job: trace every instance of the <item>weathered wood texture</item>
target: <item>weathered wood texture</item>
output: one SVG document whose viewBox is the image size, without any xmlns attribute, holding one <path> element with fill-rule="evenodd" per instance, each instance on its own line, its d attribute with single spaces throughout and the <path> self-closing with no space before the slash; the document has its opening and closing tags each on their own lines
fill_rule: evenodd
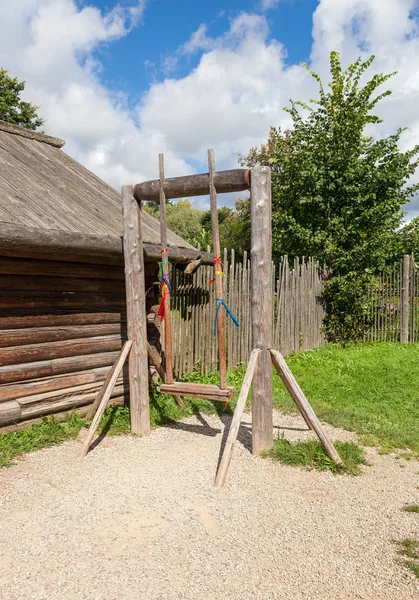
<svg viewBox="0 0 419 600">
<path fill-rule="evenodd" d="M 129 359 L 130 408 L 131 432 L 138 435 L 146 435 L 150 433 L 150 416 L 148 384 L 147 331 L 144 262 L 142 248 L 142 212 L 133 195 L 133 187 L 124 185 L 122 189 L 123 206 L 125 274 L 126 288 L 128 337 L 133 341 Z"/>
<path fill-rule="evenodd" d="M 185 382 L 174 382 L 170 384 L 162 384 L 160 387 L 161 392 L 164 393 L 173 395 L 175 394 L 192 397 L 203 398 L 224 402 L 228 401 L 234 393 L 234 388 L 228 387 L 222 389 L 218 386 L 211 384 L 200 384 Z"/>
<path fill-rule="evenodd" d="M 273 342 L 273 316 L 272 269 L 271 252 L 272 244 L 271 221 L 271 172 L 269 167 L 259 167 L 251 170 L 251 262 L 252 266 L 250 291 L 251 295 L 252 347 L 261 349 L 261 353 L 254 373 L 252 391 L 252 454 L 258 454 L 272 445 L 273 433 L 273 423 L 272 370 L 269 352 Z"/>
<path fill-rule="evenodd" d="M 0 122 L 0 222 L 18 226 L 38 228 L 64 233 L 105 235 L 112 236 L 117 251 L 122 259 L 122 251 L 120 237 L 123 233 L 121 203 L 121 194 L 78 163 L 58 147 L 64 142 L 45 135 Z M 145 214 L 143 222 L 144 243 L 159 244 L 159 222 L 149 214 Z M 173 232 L 168 231 L 168 244 L 177 247 L 192 247 L 188 243 Z M 56 241 L 58 246 L 63 243 L 58 237 Z M 0 248 L 4 247 L 0 233 Z M 40 245 L 39 252 L 46 252 Z M 84 254 L 88 254 L 85 248 Z"/>
<path fill-rule="evenodd" d="M 367 292 L 367 305 L 368 309 L 365 319 L 364 340 L 372 342 L 376 341 L 407 342 L 415 343 L 419 342 L 419 272 L 414 256 L 405 255 L 402 261 L 383 272 L 372 277 Z"/>
<path fill-rule="evenodd" d="M 226 351 L 225 322 L 226 312 L 224 307 L 220 301 L 224 299 L 223 292 L 223 280 L 222 267 L 220 263 L 214 262 L 214 282 L 217 307 L 216 328 L 219 364 L 218 367 L 220 375 L 220 387 L 224 389 L 227 385 L 227 370 Z M 215 186 L 215 164 L 214 151 L 209 149 L 208 154 L 209 180 L 210 190 L 210 203 L 212 230 L 212 238 L 214 254 L 215 257 L 220 257 L 220 247 L 217 200 L 217 190 Z"/>
<path fill-rule="evenodd" d="M 210 194 L 210 187 L 208 173 L 164 179 L 164 191 L 166 199 L 180 198 Z M 214 185 L 219 193 L 226 193 L 243 191 L 249 189 L 249 171 L 244 169 L 235 169 L 233 170 L 221 171 L 214 173 Z M 158 201 L 160 196 L 160 180 L 151 180 L 135 185 L 134 190 L 134 195 L 137 200 Z"/>
<path fill-rule="evenodd" d="M 317 417 L 281 354 L 277 350 L 270 349 L 272 360 L 277 372 L 308 426 L 315 431 L 327 454 L 333 461 L 339 464 L 342 462 L 335 448 L 331 442 Z"/>
<path fill-rule="evenodd" d="M 122 236 L 74 232 L 58 231 L 35 227 L 30 227 L 0 222 L 0 258 L 4 263 L 4 257 L 20 257 L 28 261 L 35 258 L 44 260 L 89 263 L 123 266 L 123 257 Z M 168 230 L 167 237 L 169 248 L 169 259 L 175 263 L 186 263 L 197 258 L 199 254 L 192 246 Z M 161 247 L 160 242 L 154 243 L 147 242 L 143 244 L 144 259 L 149 262 L 159 262 L 161 257 Z M 212 264 L 212 257 L 210 253 L 203 253 L 203 264 Z M 145 216 L 151 216 L 144 212 Z"/>
<path fill-rule="evenodd" d="M 94 416 L 82 448 L 81 456 L 85 456 L 87 453 L 102 416 L 114 390 L 115 385 L 121 372 L 126 359 L 131 349 L 133 343 L 132 340 L 128 340 L 124 344 L 117 359 L 108 374 L 92 405 L 89 417 Z"/>
<path fill-rule="evenodd" d="M 293 351 L 303 351 L 323 345 L 326 341 L 321 330 L 324 316 L 324 310 L 320 300 L 323 284 L 323 269 L 311 259 L 297 260 L 290 266 L 286 256 L 277 265 L 273 265 L 272 288 L 274 303 L 272 332 L 275 347 L 280 348 L 282 354 L 286 355 Z M 212 288 L 207 282 L 213 278 L 213 268 L 204 265 L 192 276 L 186 275 L 176 269 L 172 269 L 171 276 L 173 294 L 172 299 L 173 360 L 175 377 L 179 378 L 185 373 L 191 373 L 194 368 L 204 374 L 218 369 L 217 340 L 214 334 L 214 319 L 216 304 Z M 227 304 L 240 323 L 240 328 L 235 327 L 230 319 L 226 318 L 226 344 L 228 368 L 234 368 L 241 363 L 247 363 L 251 350 L 250 291 L 251 269 L 247 254 L 240 261 L 236 260 L 234 251 L 228 252 L 222 252 L 224 270 L 223 285 L 223 294 Z"/>
<path fill-rule="evenodd" d="M 17 423 L 82 406 L 88 407 L 94 400 L 119 352 L 127 334 L 124 271 L 123 267 L 47 260 L 0 257 L 0 306 L 4 306 L 0 315 L 0 429 Z M 148 263 L 145 268 L 148 312 L 156 300 L 149 288 L 157 280 L 158 268 L 157 263 Z M 126 369 L 119 379 L 112 396 L 128 399 L 128 378 Z M 153 334 L 153 324 L 148 324 L 151 333 L 158 341 L 158 331 Z M 100 292 L 100 304 L 91 300 Z M 10 302 L 12 298 L 21 300 Z"/>
<path fill-rule="evenodd" d="M 261 351 L 258 347 L 252 350 L 246 372 L 239 395 L 222 456 L 217 472 L 214 485 L 216 487 L 223 487 L 225 481 L 231 458 L 235 441 L 236 441 L 244 411 L 246 406 L 246 402 L 252 382 L 257 364 Z"/>
</svg>

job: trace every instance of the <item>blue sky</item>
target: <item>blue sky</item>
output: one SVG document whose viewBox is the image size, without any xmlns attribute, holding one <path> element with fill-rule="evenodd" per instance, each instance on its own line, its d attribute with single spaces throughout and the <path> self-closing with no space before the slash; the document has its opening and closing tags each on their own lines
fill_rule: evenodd
<svg viewBox="0 0 419 600">
<path fill-rule="evenodd" d="M 268 11 L 263 11 L 261 2 L 250 0 L 213 0 L 206 2 L 195 0 L 148 0 L 141 27 L 136 28 L 127 36 L 108 47 L 101 47 L 96 52 L 103 69 L 100 75 L 102 81 L 107 87 L 124 91 L 128 95 L 131 106 L 139 101 L 142 93 L 155 81 L 163 81 L 167 76 L 178 78 L 186 76 L 198 63 L 202 52 L 197 52 L 191 56 L 183 57 L 174 71 L 168 71 L 165 67 L 165 59 L 173 55 L 177 50 L 201 24 L 206 24 L 210 37 L 218 37 L 228 31 L 230 21 L 243 12 L 265 13 L 270 26 L 270 37 L 281 41 L 287 52 L 286 63 L 291 64 L 309 60 L 312 43 L 312 17 L 319 0 L 284 0 Z M 109 9 L 109 1 L 86 2 L 86 0 L 79 5 L 93 4 L 103 10 Z M 126 0 L 125 5 L 131 4 Z"/>
<path fill-rule="evenodd" d="M 391 79 L 393 94 L 380 104 L 379 114 L 384 121 L 371 132 L 377 137 L 392 134 L 399 126 L 408 127 L 402 138 L 402 149 L 410 148 L 419 141 L 419 47 L 418 0 L 214 0 L 207 2 L 196 0 L 14 0 L 2 3 L 0 25 L 0 65 L 26 81 L 25 97 L 40 106 L 39 113 L 45 120 L 45 132 L 66 140 L 65 151 L 115 188 L 156 177 L 158 152 L 165 153 L 166 176 L 190 174 L 206 168 L 206 150 L 214 148 L 217 169 L 237 167 L 239 153 L 246 154 L 250 148 L 266 141 L 271 126 L 290 127 L 289 117 L 283 110 L 290 98 L 307 102 L 318 94 L 317 85 L 300 63 L 305 61 L 328 82 L 330 51 L 339 51 L 344 66 L 375 53 L 377 58 L 368 74 L 397 71 L 398 75 Z M 419 213 L 419 200 L 408 206 L 409 217 Z"/>
</svg>

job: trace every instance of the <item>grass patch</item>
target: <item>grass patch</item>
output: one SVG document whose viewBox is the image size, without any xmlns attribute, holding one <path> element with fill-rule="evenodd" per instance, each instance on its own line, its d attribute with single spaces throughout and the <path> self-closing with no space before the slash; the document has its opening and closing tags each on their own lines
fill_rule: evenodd
<svg viewBox="0 0 419 600">
<path fill-rule="evenodd" d="M 318 349 L 287 357 L 287 362 L 318 416 L 323 420 L 333 425 L 360 434 L 362 443 L 381 447 L 381 452 L 390 452 L 397 448 L 412 450 L 417 458 L 419 451 L 419 429 L 417 425 L 419 418 L 419 344 L 378 343 L 364 343 L 360 344 L 342 345 L 330 344 Z M 274 381 L 274 403 L 278 409 L 288 412 L 295 412 L 295 408 L 279 378 L 275 374 Z"/>
<path fill-rule="evenodd" d="M 405 558 L 401 563 L 410 570 L 419 579 L 419 540 L 408 538 L 395 542 L 398 547 L 397 553 Z"/>
<path fill-rule="evenodd" d="M 402 508 L 402 509 L 404 512 L 413 513 L 419 513 L 419 505 L 407 505 Z"/>
<path fill-rule="evenodd" d="M 263 454 L 264 457 L 268 457 L 283 464 L 302 467 L 324 471 L 330 470 L 333 474 L 340 474 L 344 473 L 354 475 L 360 474 L 360 465 L 367 464 L 364 455 L 363 449 L 355 443 L 347 442 L 336 442 L 334 445 L 340 456 L 344 464 L 336 464 L 326 453 L 321 444 L 317 441 L 312 440 L 304 442 L 292 443 L 283 439 L 277 439 L 271 449 Z"/>
<path fill-rule="evenodd" d="M 0 467 L 12 466 L 15 458 L 25 453 L 31 452 L 42 448 L 49 447 L 62 443 L 67 440 L 76 438 L 81 428 L 85 426 L 86 421 L 74 412 L 64 423 L 57 422 L 54 417 L 44 418 L 41 424 L 35 424 L 30 427 L 13 432 L 0 435 Z"/>
</svg>

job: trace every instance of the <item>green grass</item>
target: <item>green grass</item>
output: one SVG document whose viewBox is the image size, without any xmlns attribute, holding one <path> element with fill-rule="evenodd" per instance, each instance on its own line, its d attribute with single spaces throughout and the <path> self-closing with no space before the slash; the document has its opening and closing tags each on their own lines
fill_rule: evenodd
<svg viewBox="0 0 419 600">
<path fill-rule="evenodd" d="M 85 421 L 74 412 L 64 423 L 59 423 L 52 417 L 43 419 L 42 423 L 33 425 L 30 427 L 13 432 L 0 435 L 0 467 L 10 466 L 16 457 L 35 450 L 59 444 L 67 440 L 75 438 L 78 434 L 81 428 L 85 425 Z"/>
<path fill-rule="evenodd" d="M 344 464 L 337 464 L 331 459 L 328 456 L 319 442 L 312 440 L 304 442 L 292 443 L 283 439 L 277 439 L 270 450 L 264 453 L 263 456 L 279 462 L 283 464 L 302 467 L 324 471 L 329 470 L 335 474 L 348 473 L 346 474 L 357 475 L 360 471 L 360 465 L 367 464 L 364 455 L 364 450 L 355 443 L 345 442 L 336 442 L 334 445 L 340 456 Z"/>
<path fill-rule="evenodd" d="M 402 509 L 404 512 L 415 513 L 419 513 L 419 505 L 407 505 L 402 508 Z"/>
<path fill-rule="evenodd" d="M 288 357 L 287 362 L 318 416 L 328 423 L 359 434 L 363 444 L 377 446 L 382 453 L 399 448 L 409 450 L 401 458 L 418 457 L 419 446 L 419 344 L 374 343 L 342 346 L 332 345 Z M 77 435 L 81 427 L 87 426 L 89 422 L 74 415 L 64 424 L 56 423 L 52 418 L 27 429 L 0 435 L 0 466 L 8 465 L 14 457 L 32 450 L 60 443 Z M 185 399 L 185 410 L 179 408 L 171 396 L 161 395 L 157 387 L 151 392 L 150 401 L 151 426 L 156 427 L 199 412 L 206 414 L 223 413 L 231 414 L 237 398 L 237 393 L 227 407 L 220 403 L 197 399 Z M 129 412 L 127 408 L 113 406 L 106 411 L 98 431 L 112 435 L 129 432 Z M 273 381 L 275 407 L 286 412 L 297 412 L 285 389 L 275 373 Z M 228 373 L 228 382 L 239 390 L 246 369 L 242 367 Z M 204 377 L 195 372 L 183 380 L 206 383 L 218 383 L 218 373 L 213 373 Z"/>
<path fill-rule="evenodd" d="M 395 542 L 398 547 L 397 553 L 405 558 L 401 563 L 406 567 L 411 570 L 414 575 L 419 579 L 419 540 L 408 538 L 401 540 Z"/>
<path fill-rule="evenodd" d="M 416 455 L 419 451 L 419 344 L 371 343 L 345 346 L 330 345 L 311 351 L 287 357 L 287 362 L 303 390 L 310 401 L 319 418 L 335 426 L 358 433 L 361 437 L 362 444 L 380 446 L 382 452 L 391 451 L 396 448 L 411 449 Z M 278 377 L 274 376 L 274 402 L 276 407 L 287 412 L 295 412 L 295 408 Z"/>
</svg>

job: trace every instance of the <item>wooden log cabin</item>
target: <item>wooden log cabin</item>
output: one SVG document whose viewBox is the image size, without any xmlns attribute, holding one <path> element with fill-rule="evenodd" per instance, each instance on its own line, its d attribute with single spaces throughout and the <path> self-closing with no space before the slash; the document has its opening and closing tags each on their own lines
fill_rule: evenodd
<svg viewBox="0 0 419 600">
<path fill-rule="evenodd" d="M 126 321 L 122 226 L 122 206 L 120 194 L 61 150 L 64 141 L 0 121 L 0 431 L 10 430 L 52 414 L 61 419 L 74 408 L 86 414 L 126 338 Z M 160 231 L 158 221 L 144 211 L 143 229 L 149 341 L 158 346 L 159 334 L 155 309 L 158 302 L 158 263 L 160 259 Z M 191 245 L 172 232 L 168 231 L 169 259 L 174 263 L 186 263 L 197 258 L 198 253 Z M 113 402 L 124 403 L 128 398 L 128 382 L 124 373 L 113 390 Z M 203 263 L 212 264 L 212 257 L 207 255 Z"/>
</svg>

